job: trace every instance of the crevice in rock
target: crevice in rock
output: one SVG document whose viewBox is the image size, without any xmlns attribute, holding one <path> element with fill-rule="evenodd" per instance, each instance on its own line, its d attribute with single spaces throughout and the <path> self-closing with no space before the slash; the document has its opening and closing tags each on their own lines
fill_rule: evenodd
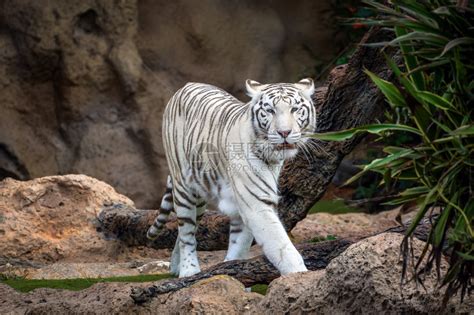
<svg viewBox="0 0 474 315">
<path fill-rule="evenodd" d="M 92 34 L 98 36 L 99 36 L 103 35 L 103 31 L 102 29 L 97 22 L 98 16 L 97 12 L 93 9 L 89 9 L 83 13 L 79 15 L 78 14 L 78 19 L 76 23 L 76 28 L 80 29 L 82 31 L 87 34 Z"/>
<path fill-rule="evenodd" d="M 12 151 L 8 148 L 6 144 L 0 143 L 0 180 L 8 177 L 21 180 L 26 180 L 31 178 L 31 177 L 27 169 L 24 165 Z"/>
</svg>

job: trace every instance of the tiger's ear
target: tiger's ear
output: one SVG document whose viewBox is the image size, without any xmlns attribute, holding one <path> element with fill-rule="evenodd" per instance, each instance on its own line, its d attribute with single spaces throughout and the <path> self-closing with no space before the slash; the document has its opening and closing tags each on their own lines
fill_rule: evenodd
<svg viewBox="0 0 474 315">
<path fill-rule="evenodd" d="M 253 99 L 259 96 L 260 96 L 262 89 L 264 86 L 264 85 L 258 82 L 253 80 L 247 79 L 245 83 L 246 87 L 247 95 Z"/>
<path fill-rule="evenodd" d="M 315 89 L 313 80 L 310 78 L 306 78 L 299 81 L 299 82 L 295 84 L 297 88 L 299 88 L 302 92 L 303 95 L 309 100 L 311 100 L 311 96 L 313 95 Z"/>
</svg>

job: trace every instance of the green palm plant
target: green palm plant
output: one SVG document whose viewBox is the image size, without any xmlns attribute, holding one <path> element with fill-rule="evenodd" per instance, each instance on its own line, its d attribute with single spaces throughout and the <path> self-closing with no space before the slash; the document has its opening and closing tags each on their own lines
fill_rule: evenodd
<svg viewBox="0 0 474 315">
<path fill-rule="evenodd" d="M 396 82 L 388 82 L 367 71 L 366 72 L 384 95 L 389 105 L 385 115 L 386 122 L 342 131 L 313 135 L 320 140 L 342 141 L 362 132 L 376 133 L 384 143 L 400 133 L 411 134 L 411 142 L 395 146 L 386 145 L 384 149 L 386 156 L 375 160 L 363 167 L 362 171 L 349 181 L 354 180 L 366 172 L 373 171 L 383 175 L 382 184 L 388 185 L 401 180 L 410 182 L 410 186 L 386 204 L 393 205 L 416 201 L 420 208 L 408 229 L 401 248 L 404 259 L 402 282 L 406 275 L 410 252 L 410 241 L 416 227 L 429 210 L 436 208 L 442 209 L 433 224 L 425 249 L 415 264 L 414 278 L 419 280 L 422 273 L 434 266 L 440 275 L 440 264 L 443 252 L 450 255 L 450 266 L 442 281 L 442 286 L 446 286 L 445 302 L 461 288 L 461 298 L 470 290 L 474 269 L 474 200 L 473 196 L 474 140 L 473 95 L 474 83 L 474 9 L 472 3 L 467 1 L 433 0 L 416 1 L 406 0 L 396 0 L 384 3 L 369 0 L 364 2 L 376 13 L 376 17 L 365 19 L 363 23 L 391 29 L 396 37 L 391 41 L 374 45 L 398 47 L 403 55 L 403 65 L 397 65 L 394 60 L 386 59 L 397 78 Z"/>
</svg>

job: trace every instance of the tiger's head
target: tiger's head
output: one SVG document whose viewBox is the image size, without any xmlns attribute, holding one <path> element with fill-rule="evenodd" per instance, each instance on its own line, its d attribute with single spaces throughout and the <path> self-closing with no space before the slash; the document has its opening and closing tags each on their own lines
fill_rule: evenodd
<svg viewBox="0 0 474 315">
<path fill-rule="evenodd" d="M 252 124 L 254 129 L 257 140 L 257 154 L 262 155 L 267 160 L 275 162 L 296 156 L 298 149 L 309 139 L 305 136 L 310 132 L 314 132 L 316 124 L 316 111 L 312 101 L 311 97 L 314 92 L 314 85 L 313 80 L 308 78 L 293 84 L 288 83 L 264 84 L 251 80 L 246 80 L 246 87 L 247 93 L 252 99 L 250 103 Z"/>
</svg>

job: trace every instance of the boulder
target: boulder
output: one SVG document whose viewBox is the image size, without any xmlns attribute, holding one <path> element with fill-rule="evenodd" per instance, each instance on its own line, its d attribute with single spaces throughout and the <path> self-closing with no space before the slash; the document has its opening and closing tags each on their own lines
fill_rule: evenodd
<svg viewBox="0 0 474 315">
<path fill-rule="evenodd" d="M 74 291 L 43 288 L 36 289 L 27 293 L 19 292 L 4 284 L 0 284 L 0 313 L 5 314 L 90 314 L 130 314 L 132 309 L 136 309 L 138 314 L 152 314 L 151 309 L 137 308 L 129 296 L 129 291 L 130 285 L 126 283 L 99 283 L 80 291 Z"/>
<path fill-rule="evenodd" d="M 200 281 L 188 288 L 183 289 L 169 295 L 166 299 L 166 305 L 163 311 L 166 314 L 241 314 L 250 310 L 251 306 L 255 304 L 264 297 L 258 293 L 246 292 L 244 286 L 238 281 L 228 276 L 216 276 L 211 278 Z M 165 298 L 161 295 L 159 299 Z M 154 300 L 152 303 L 156 303 Z"/>
<path fill-rule="evenodd" d="M 105 314 L 205 314 L 241 314 L 248 311 L 252 305 L 262 299 L 261 294 L 246 292 L 242 284 L 233 278 L 225 276 L 217 276 L 199 282 L 188 288 L 172 293 L 159 296 L 148 304 L 136 305 L 130 297 L 130 284 L 124 283 L 98 283 L 89 288 L 77 292 L 72 291 L 48 289 L 37 289 L 27 293 L 20 293 L 5 285 L 0 283 L 0 313 L 5 314 Z M 145 286 L 150 284 L 142 283 L 133 286 Z"/>
<path fill-rule="evenodd" d="M 323 273 L 317 272 L 311 272 L 289 275 L 275 280 L 270 286 L 264 299 L 252 310 L 256 313 L 263 312 L 268 314 L 283 312 L 289 314 L 313 313 L 322 314 L 430 314 L 443 312 L 440 308 L 443 294 L 439 287 L 439 283 L 434 270 L 424 276 L 424 286 L 410 282 L 400 286 L 402 264 L 400 256 L 400 246 L 403 236 L 395 233 L 384 233 L 363 240 L 352 245 L 344 252 L 332 260 Z M 444 312 L 455 313 L 467 313 L 474 308 L 474 299 L 469 298 L 459 305 L 459 297 L 454 297 Z M 420 255 L 425 242 L 414 239 L 412 245 L 416 256 Z M 442 265 L 442 275 L 447 271 L 447 263 L 443 258 Z"/>
<path fill-rule="evenodd" d="M 316 270 L 318 271 L 313 271 L 291 274 L 282 276 L 272 281 L 268 287 L 266 296 L 261 300 L 259 304 L 254 306 L 251 310 L 255 313 L 287 314 L 293 305 L 302 295 L 307 294 L 306 290 L 311 290 L 316 283 L 324 276 L 324 270 Z"/>
<path fill-rule="evenodd" d="M 318 213 L 310 214 L 304 219 L 297 223 L 295 227 L 290 231 L 295 240 L 299 242 L 306 242 L 318 239 L 324 239 L 329 236 L 336 237 L 337 239 L 361 237 L 382 232 L 389 228 L 394 227 L 399 225 L 396 220 L 399 210 L 394 208 L 394 210 L 386 211 L 375 214 L 370 214 L 361 212 L 353 213 L 336 214 L 326 213 Z"/>
<path fill-rule="evenodd" d="M 97 215 L 104 206 L 118 205 L 128 205 L 133 206 L 133 202 L 128 198 L 118 193 L 108 184 L 84 175 L 67 175 L 46 177 L 28 181 L 19 181 L 11 179 L 0 180 L 0 233 L 2 240 L 0 244 L 0 263 L 17 263 L 22 261 L 26 263 L 51 263 L 59 260 L 81 262 L 107 262 L 116 261 L 122 257 L 133 256 L 136 249 L 129 248 L 118 241 L 106 239 L 97 229 Z M 152 249 L 142 249 L 140 256 L 146 256 L 146 252 Z"/>
</svg>

